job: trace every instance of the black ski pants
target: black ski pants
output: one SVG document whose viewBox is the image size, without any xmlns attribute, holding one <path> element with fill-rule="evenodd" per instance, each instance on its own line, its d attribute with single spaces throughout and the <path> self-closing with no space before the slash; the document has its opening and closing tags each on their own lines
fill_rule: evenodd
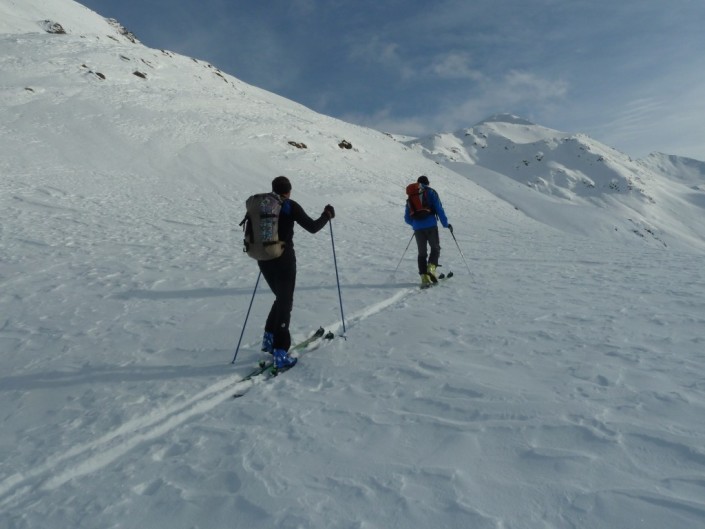
<svg viewBox="0 0 705 529">
<path fill-rule="evenodd" d="M 291 345 L 291 338 L 289 329 L 296 279 L 296 257 L 292 247 L 286 249 L 281 257 L 271 260 L 258 262 L 260 270 L 275 297 L 265 324 L 265 332 L 273 333 L 273 345 L 275 349 L 282 349 L 288 351 Z"/>
<path fill-rule="evenodd" d="M 434 226 L 429 228 L 421 229 L 414 231 L 418 249 L 418 266 L 419 274 L 427 274 L 427 264 L 431 264 L 438 265 L 441 250 L 438 227 Z M 427 250 L 430 245 L 430 256 Z"/>
</svg>

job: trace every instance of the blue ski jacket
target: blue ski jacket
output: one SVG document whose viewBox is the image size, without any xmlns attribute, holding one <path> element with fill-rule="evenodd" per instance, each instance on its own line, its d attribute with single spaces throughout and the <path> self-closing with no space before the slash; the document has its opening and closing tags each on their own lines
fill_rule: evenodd
<svg viewBox="0 0 705 529">
<path fill-rule="evenodd" d="M 405 207 L 405 222 L 411 226 L 414 231 L 425 229 L 437 226 L 437 217 L 443 227 L 448 228 L 448 220 L 445 213 L 440 199 L 436 191 L 430 187 L 423 185 L 421 186 L 428 191 L 428 197 L 431 203 L 432 209 L 436 213 L 429 215 L 423 219 L 416 219 L 411 216 L 409 204 L 407 203 Z"/>
</svg>

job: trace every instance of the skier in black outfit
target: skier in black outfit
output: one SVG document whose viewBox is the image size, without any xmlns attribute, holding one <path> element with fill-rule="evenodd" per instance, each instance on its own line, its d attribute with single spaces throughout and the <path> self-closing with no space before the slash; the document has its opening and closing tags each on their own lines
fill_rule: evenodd
<svg viewBox="0 0 705 529">
<path fill-rule="evenodd" d="M 326 205 L 320 217 L 315 220 L 311 219 L 297 202 L 290 198 L 292 183 L 284 176 L 278 176 L 272 182 L 272 192 L 277 193 L 284 200 L 279 217 L 278 226 L 279 240 L 284 241 L 284 252 L 280 257 L 264 261 L 258 260 L 258 265 L 268 285 L 276 297 L 266 321 L 262 349 L 272 353 L 277 367 L 292 367 L 298 360 L 290 356 L 288 352 L 291 345 L 291 338 L 289 329 L 296 278 L 296 259 L 293 240 L 295 222 L 311 233 L 317 233 L 336 215 L 333 206 Z"/>
</svg>

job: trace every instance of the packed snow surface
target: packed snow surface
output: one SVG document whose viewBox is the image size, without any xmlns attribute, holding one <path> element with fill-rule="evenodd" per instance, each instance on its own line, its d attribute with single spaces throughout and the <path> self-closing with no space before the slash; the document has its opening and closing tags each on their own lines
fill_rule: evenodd
<svg viewBox="0 0 705 529">
<path fill-rule="evenodd" d="M 247 84 L 199 60 L 145 47 L 124 28 L 69 0 L 0 0 L 0 527 L 11 529 L 120 528 L 256 528 L 691 529 L 705 526 L 705 297 L 704 246 L 705 163 L 661 154 L 637 161 L 585 136 L 554 131 L 514 116 L 498 115 L 465 130 L 417 139 L 393 137 L 326 117 Z M 336 219 L 316 236 L 297 229 L 298 277 L 291 331 L 298 341 L 322 325 L 338 337 L 302 354 L 296 368 L 271 380 L 241 381 L 266 354 L 259 351 L 263 322 L 273 298 L 263 281 L 256 292 L 237 359 L 231 364 L 257 280 L 257 264 L 242 253 L 240 223 L 248 195 L 268 190 L 271 179 L 283 173 L 293 181 L 293 197 L 315 218 L 329 202 L 336 207 Z M 442 229 L 442 270 L 455 276 L 429 290 L 419 290 L 415 246 L 403 221 L 404 187 L 425 173 L 441 197 L 456 238 Z"/>
</svg>

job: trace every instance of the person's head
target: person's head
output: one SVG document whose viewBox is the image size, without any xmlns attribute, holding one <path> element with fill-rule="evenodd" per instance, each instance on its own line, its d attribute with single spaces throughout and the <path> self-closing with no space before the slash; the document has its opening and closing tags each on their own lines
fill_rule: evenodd
<svg viewBox="0 0 705 529">
<path fill-rule="evenodd" d="M 279 176 L 274 178 L 272 182 L 272 191 L 280 195 L 288 195 L 290 192 L 292 187 L 290 182 L 288 178 L 284 176 Z"/>
<path fill-rule="evenodd" d="M 429 186 L 429 180 L 427 176 L 423 175 L 418 177 L 417 182 L 418 183 Z"/>
</svg>

